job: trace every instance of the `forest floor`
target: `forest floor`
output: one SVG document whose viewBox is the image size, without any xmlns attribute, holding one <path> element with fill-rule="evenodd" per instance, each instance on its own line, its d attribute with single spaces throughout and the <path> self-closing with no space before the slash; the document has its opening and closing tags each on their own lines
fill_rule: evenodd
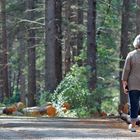
<svg viewBox="0 0 140 140">
<path fill-rule="evenodd" d="M 137 132 L 135 133 L 130 132 L 127 128 L 128 126 L 125 122 L 118 118 L 112 119 L 83 119 L 63 118 L 40 118 L 26 117 L 6 116 L 0 116 L 0 139 L 3 140 L 29 140 L 27 139 L 34 140 L 140 140 L 140 127 L 137 128 Z"/>
</svg>

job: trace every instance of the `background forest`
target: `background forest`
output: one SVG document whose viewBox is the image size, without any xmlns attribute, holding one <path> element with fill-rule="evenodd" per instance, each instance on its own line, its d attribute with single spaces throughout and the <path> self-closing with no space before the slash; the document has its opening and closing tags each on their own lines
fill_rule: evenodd
<svg viewBox="0 0 140 140">
<path fill-rule="evenodd" d="M 132 42 L 134 38 L 140 31 L 140 26 L 139 22 L 140 18 L 140 0 L 69 0 L 0 0 L 0 28 L 0 100 L 2 106 L 12 104 L 21 100 L 26 106 L 40 106 L 48 102 L 52 102 L 58 108 L 65 102 L 69 103 L 72 109 L 65 116 L 91 117 L 97 112 L 101 113 L 103 111 L 109 114 L 118 114 L 118 104 L 122 106 L 127 102 L 127 98 L 123 93 L 120 80 L 122 68 L 123 68 L 124 60 L 129 50 L 133 50 Z"/>
</svg>

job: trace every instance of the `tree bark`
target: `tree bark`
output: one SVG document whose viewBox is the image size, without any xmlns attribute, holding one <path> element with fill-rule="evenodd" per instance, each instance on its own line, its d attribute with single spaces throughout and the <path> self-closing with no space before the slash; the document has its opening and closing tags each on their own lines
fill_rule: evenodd
<svg viewBox="0 0 140 140">
<path fill-rule="evenodd" d="M 83 47 L 83 32 L 82 32 L 80 27 L 79 26 L 77 37 L 77 56 L 79 56 Z M 82 0 L 78 0 L 78 23 L 79 25 L 83 25 L 83 9 L 82 11 L 83 7 L 83 1 Z M 81 66 L 82 65 L 82 61 L 80 60 L 78 60 L 78 65 Z"/>
<path fill-rule="evenodd" d="M 45 90 L 49 92 L 53 92 L 56 88 L 57 84 L 58 85 L 62 78 L 62 62 L 61 45 L 61 1 L 57 0 L 46 0 L 45 3 L 46 8 L 45 9 L 45 53 L 46 51 L 45 60 Z"/>
<path fill-rule="evenodd" d="M 75 28 L 77 27 L 71 27 L 71 49 L 70 47 L 71 51 L 71 65 L 75 64 L 75 56 L 77 56 L 77 32 L 73 31 L 78 29 Z M 74 7 L 77 3 L 77 0 L 71 0 L 71 19 L 70 17 L 71 21 L 71 24 L 75 24 L 76 26 L 77 22 L 77 9 L 73 8 L 73 5 Z"/>
<path fill-rule="evenodd" d="M 21 102 L 22 102 L 26 105 L 27 105 L 26 102 L 25 97 L 26 99 L 26 92 L 25 77 L 25 73 L 24 75 L 25 67 L 25 62 L 26 64 L 25 59 L 25 46 L 27 45 L 24 40 L 25 35 L 24 28 L 20 27 L 18 28 L 20 28 L 18 34 L 17 33 L 17 38 L 19 42 L 19 83 L 20 97 Z"/>
<path fill-rule="evenodd" d="M 3 88 L 3 94 L 4 98 L 8 98 L 10 97 L 9 92 L 8 76 L 8 56 L 7 41 L 7 36 L 6 21 L 6 0 L 2 0 L 0 1 L 1 7 L 1 13 L 2 29 L 2 51 L 3 55 L 2 53 L 3 59 L 2 57 L 3 62 L 2 67 L 2 76 L 3 80 L 2 78 Z"/>
<path fill-rule="evenodd" d="M 62 7 L 61 0 L 56 0 L 55 5 L 55 26 L 56 30 L 55 37 L 56 35 L 56 40 L 55 47 L 56 45 L 55 58 L 55 62 L 56 60 L 55 64 L 56 68 L 55 69 L 56 71 L 57 85 L 61 82 L 62 78 L 62 48 L 61 44 L 62 38 L 62 32 L 61 25 L 62 21 L 61 17 L 62 11 Z"/>
<path fill-rule="evenodd" d="M 35 103 L 36 87 L 36 51 L 35 47 L 36 43 L 35 38 L 35 29 L 34 31 L 33 27 L 29 27 L 28 30 L 28 96 L 27 94 L 28 98 L 28 106 L 35 106 L 36 102 Z M 32 20 L 31 21 L 35 19 L 34 8 L 35 10 L 35 1 L 33 0 L 28 0 L 27 3 L 27 8 L 28 12 L 27 15 L 28 20 Z"/>
<path fill-rule="evenodd" d="M 2 54 L 3 56 L 2 46 L 3 45 L 0 45 L 0 100 L 2 103 L 3 99 L 3 57 Z M 2 20 L 0 20 L 0 44 L 3 44 L 2 43 Z M 2 8 L 0 10 L 1 10 L 0 13 L 0 19 L 2 19 Z M 2 7 L 2 2 L 1 0 L 0 1 L 0 7 Z"/>
<path fill-rule="evenodd" d="M 89 67 L 89 72 L 88 83 L 88 87 L 91 92 L 94 90 L 95 90 L 96 86 L 97 77 L 96 66 L 96 0 L 88 0 L 88 15 L 87 19 L 88 17 L 87 30 L 87 64 Z"/>
<path fill-rule="evenodd" d="M 64 31 L 65 31 L 64 41 L 64 45 L 65 49 L 64 54 L 65 55 L 64 60 L 65 64 L 64 62 L 64 75 L 68 74 L 66 73 L 69 72 L 71 64 L 71 50 L 70 52 L 71 44 L 71 32 L 70 25 L 71 19 L 70 21 L 71 13 L 71 1 L 66 1 L 65 6 L 65 12 L 64 10 L 65 16 L 64 14 L 66 21 L 66 23 Z"/>
<path fill-rule="evenodd" d="M 140 34 L 140 0 L 136 0 L 137 7 L 136 14 L 136 33 L 137 35 Z"/>
<path fill-rule="evenodd" d="M 129 0 L 125 1 L 127 0 L 123 0 L 122 11 L 122 17 L 121 32 L 121 39 L 120 54 L 120 69 L 123 69 L 125 59 L 128 53 L 128 39 L 129 41 L 128 35 L 129 19 L 129 10 L 130 2 Z M 121 107 L 125 104 L 127 103 L 127 97 L 123 92 L 122 83 L 121 81 L 122 71 L 120 71 L 120 79 L 119 77 L 120 81 L 120 107 Z"/>
<path fill-rule="evenodd" d="M 46 48 L 45 53 L 46 51 L 45 60 L 45 77 L 46 75 L 45 82 L 45 90 L 49 92 L 53 92 L 55 89 L 57 85 L 57 79 L 55 71 L 55 43 L 56 39 L 55 34 L 55 0 L 45 0 L 46 11 L 45 14 L 45 28 L 46 26 L 45 33 L 45 50 Z"/>
</svg>

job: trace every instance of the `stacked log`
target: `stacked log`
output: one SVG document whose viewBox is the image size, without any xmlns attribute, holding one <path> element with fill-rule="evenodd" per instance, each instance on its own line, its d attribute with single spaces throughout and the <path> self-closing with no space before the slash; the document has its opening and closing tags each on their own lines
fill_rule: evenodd
<svg viewBox="0 0 140 140">
<path fill-rule="evenodd" d="M 126 122 L 126 123 L 130 124 L 131 123 L 130 112 L 129 113 L 130 108 L 128 103 L 127 103 L 121 108 L 119 108 L 119 110 L 120 118 Z M 139 114 L 138 118 L 136 122 L 137 125 L 140 125 L 140 111 L 139 109 Z"/>
<path fill-rule="evenodd" d="M 12 115 L 17 115 L 17 116 L 21 115 L 19 116 L 23 115 L 37 117 L 45 115 L 49 117 L 55 117 L 57 114 L 57 110 L 53 104 L 51 103 L 50 102 L 43 106 L 39 107 L 38 106 L 32 107 L 25 107 L 25 105 L 21 102 L 19 102 L 17 103 L 7 107 L 4 107 L 0 110 L 2 110 L 1 113 L 1 114 Z"/>
<path fill-rule="evenodd" d="M 66 113 L 69 109 L 70 111 L 70 107 L 71 107 L 69 103 L 65 102 L 60 106 L 60 108 L 57 107 L 57 108 L 50 102 L 49 102 L 44 105 L 40 107 L 39 106 L 31 107 L 25 107 L 25 105 L 21 102 L 17 102 L 19 103 L 16 103 L 10 106 L 2 108 L 1 111 L 2 109 L 1 113 L 2 112 L 1 114 L 12 115 L 20 116 L 22 115 L 29 116 L 38 117 L 42 116 L 53 117 L 57 116 L 61 113 L 64 112 L 62 113 Z"/>
</svg>

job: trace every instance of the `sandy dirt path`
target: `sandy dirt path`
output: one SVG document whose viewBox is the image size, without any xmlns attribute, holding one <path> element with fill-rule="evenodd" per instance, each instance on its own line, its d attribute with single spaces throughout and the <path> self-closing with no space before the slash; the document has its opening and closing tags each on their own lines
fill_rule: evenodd
<svg viewBox="0 0 140 140">
<path fill-rule="evenodd" d="M 0 139 L 3 140 L 140 140 L 140 128 L 138 127 L 136 133 L 131 133 L 127 128 L 127 124 L 122 121 L 123 120 L 117 119 L 80 119 L 60 118 L 34 118 L 28 117 L 0 116 Z"/>
</svg>

